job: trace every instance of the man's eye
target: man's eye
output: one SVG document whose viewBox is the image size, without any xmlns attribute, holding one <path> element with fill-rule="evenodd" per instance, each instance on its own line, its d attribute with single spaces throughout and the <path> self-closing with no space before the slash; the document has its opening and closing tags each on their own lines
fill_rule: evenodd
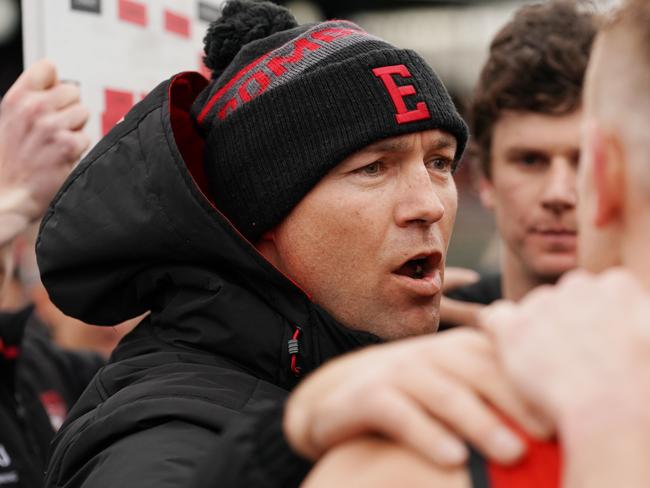
<svg viewBox="0 0 650 488">
<path fill-rule="evenodd" d="M 525 154 L 520 157 L 519 160 L 520 163 L 525 166 L 533 166 L 541 164 L 545 161 L 543 159 L 540 155 L 531 153 L 532 154 Z"/>
<path fill-rule="evenodd" d="M 429 167 L 437 171 L 443 171 L 443 172 L 447 171 L 451 172 L 453 167 L 453 160 L 446 158 L 435 158 L 429 163 Z"/>
<path fill-rule="evenodd" d="M 380 174 L 382 169 L 382 161 L 377 161 L 362 167 L 356 170 L 357 173 L 359 173 L 370 176 L 375 176 Z"/>
</svg>

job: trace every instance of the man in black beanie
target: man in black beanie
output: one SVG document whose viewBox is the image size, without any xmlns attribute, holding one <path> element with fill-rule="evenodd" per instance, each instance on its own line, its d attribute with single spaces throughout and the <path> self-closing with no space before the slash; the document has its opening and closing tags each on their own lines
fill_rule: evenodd
<svg viewBox="0 0 650 488">
<path fill-rule="evenodd" d="M 206 36 L 206 63 L 215 71 L 211 82 L 194 73 L 179 74 L 150 92 L 84 159 L 58 193 L 42 223 L 37 250 L 43 281 L 53 301 L 66 313 L 91 323 L 110 325 L 141 314 L 151 312 L 118 346 L 110 361 L 89 386 L 55 439 L 46 486 L 183 486 L 208 462 L 219 486 L 292 486 L 299 482 L 309 466 L 291 451 L 282 429 L 284 401 L 299 379 L 331 358 L 366 345 L 436 331 L 446 252 L 456 212 L 456 190 L 452 174 L 466 145 L 467 132 L 446 91 L 430 67 L 415 52 L 398 49 L 343 20 L 298 27 L 286 10 L 271 4 L 232 1 Z"/>
</svg>

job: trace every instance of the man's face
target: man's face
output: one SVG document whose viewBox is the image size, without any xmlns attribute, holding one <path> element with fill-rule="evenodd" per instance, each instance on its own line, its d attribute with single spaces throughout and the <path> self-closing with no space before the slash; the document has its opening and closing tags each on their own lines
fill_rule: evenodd
<svg viewBox="0 0 650 488">
<path fill-rule="evenodd" d="M 507 258 L 512 258 L 525 273 L 541 281 L 553 281 L 576 264 L 576 171 L 579 158 L 580 128 L 580 110 L 565 116 L 551 116 L 529 112 L 505 112 L 494 127 L 491 157 L 491 178 L 482 181 L 481 197 L 486 206 L 494 210 L 499 233 L 506 246 L 505 251 Z"/>
<path fill-rule="evenodd" d="M 325 176 L 303 199 L 283 222 L 269 234 L 274 248 L 272 253 L 265 253 L 272 262 L 304 288 L 316 302 L 349 328 L 373 333 L 385 339 L 392 339 L 435 331 L 438 327 L 440 294 L 446 253 L 457 209 L 457 191 L 451 172 L 457 141 L 448 134 L 435 129 L 379 141 L 347 158 Z"/>
</svg>

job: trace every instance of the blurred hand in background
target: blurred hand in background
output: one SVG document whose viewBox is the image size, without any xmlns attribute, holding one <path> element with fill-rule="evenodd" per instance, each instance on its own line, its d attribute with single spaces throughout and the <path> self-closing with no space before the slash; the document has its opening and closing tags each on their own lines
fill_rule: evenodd
<svg viewBox="0 0 650 488">
<path fill-rule="evenodd" d="M 456 267 L 446 267 L 445 272 L 443 288 L 443 295 L 440 306 L 440 321 L 448 324 L 452 324 L 456 326 L 476 326 L 478 315 L 482 309 L 483 305 L 451 299 L 445 295 L 461 287 L 475 283 L 480 279 L 480 275 L 475 271 L 469 269 Z"/>
<path fill-rule="evenodd" d="M 0 221 L 0 245 L 6 244 L 31 223 L 42 216 L 50 201 L 69 173 L 73 165 L 89 145 L 89 138 L 82 130 L 88 118 L 88 110 L 80 104 L 80 89 L 73 84 L 58 81 L 56 67 L 48 60 L 41 60 L 25 70 L 0 102 Z"/>
</svg>

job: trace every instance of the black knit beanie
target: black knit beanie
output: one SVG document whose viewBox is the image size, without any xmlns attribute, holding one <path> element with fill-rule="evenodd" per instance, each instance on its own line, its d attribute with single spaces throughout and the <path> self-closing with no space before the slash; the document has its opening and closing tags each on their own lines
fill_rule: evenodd
<svg viewBox="0 0 650 488">
<path fill-rule="evenodd" d="M 211 191 L 218 207 L 246 238 L 255 243 L 268 230 L 279 224 L 325 174 L 349 155 L 381 139 L 431 129 L 441 129 L 455 136 L 457 143 L 456 160 L 460 158 L 467 142 L 467 129 L 440 80 L 422 58 L 413 51 L 398 49 L 347 21 L 335 21 L 299 26 L 287 10 L 271 3 L 234 0 L 226 4 L 221 17 L 211 25 L 205 38 L 206 65 L 213 70 L 213 80 L 193 103 L 192 114 L 206 140 L 204 163 Z"/>
</svg>

